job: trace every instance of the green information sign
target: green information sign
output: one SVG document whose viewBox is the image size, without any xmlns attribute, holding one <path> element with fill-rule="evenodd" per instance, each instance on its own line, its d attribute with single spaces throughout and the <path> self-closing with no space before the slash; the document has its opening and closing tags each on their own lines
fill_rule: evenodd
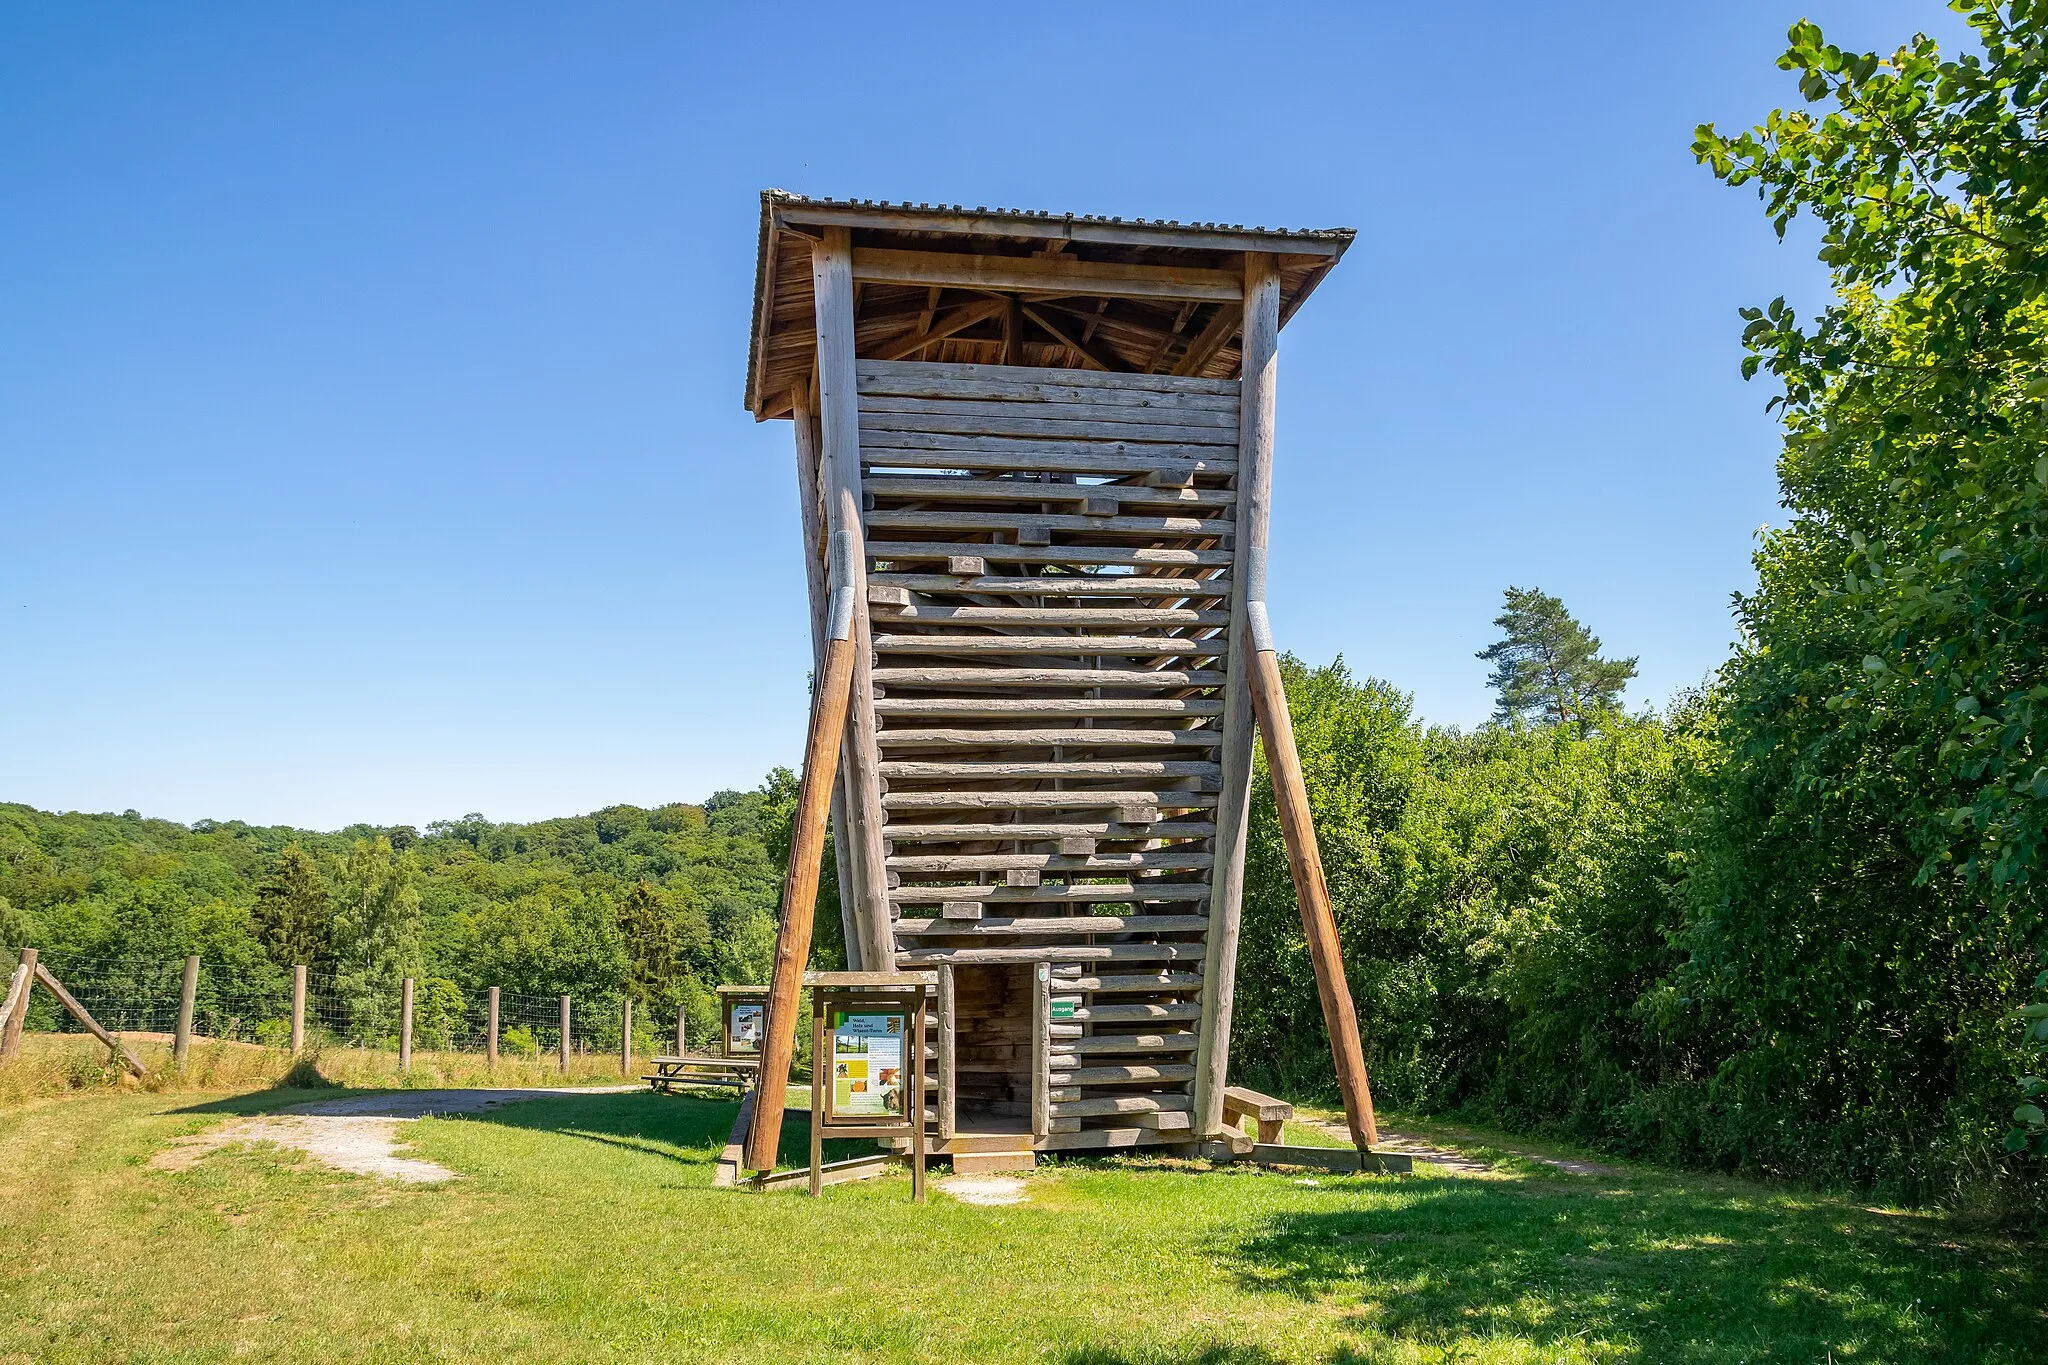
<svg viewBox="0 0 2048 1365">
<path fill-rule="evenodd" d="M 1050 1002 L 1050 1017 L 1054 1019 L 1070 1019 L 1074 1017 L 1076 1010 L 1076 1002 L 1071 999 L 1056 999 Z"/>
</svg>

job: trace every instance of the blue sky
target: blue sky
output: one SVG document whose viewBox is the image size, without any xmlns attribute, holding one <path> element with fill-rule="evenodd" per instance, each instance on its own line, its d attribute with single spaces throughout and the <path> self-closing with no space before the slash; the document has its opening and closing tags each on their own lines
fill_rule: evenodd
<svg viewBox="0 0 2048 1365">
<path fill-rule="evenodd" d="M 1782 293 L 1810 309 L 1824 284 L 1807 243 L 1776 244 L 1752 195 L 1717 185 L 1687 153 L 1695 122 L 1746 125 L 1795 94 L 1772 61 L 1802 12 L 1843 43 L 1888 49 L 1920 28 L 1952 40 L 1960 26 L 1935 0 L 1541 5 L 1480 2 L 1462 6 L 1097 6 L 1059 17 L 941 7 L 15 5 L 0 16 L 0 801 L 310 825 L 528 818 L 745 788 L 801 752 L 808 651 L 788 424 L 754 424 L 740 405 L 759 189 L 1360 230 L 1357 246 L 1283 335 L 1272 589 L 1282 645 L 1396 682 L 1429 720 L 1471 726 L 1489 713 L 1482 649 L 1506 584 L 1561 594 L 1615 653 L 1641 656 L 1638 703 L 1698 682 L 1726 656 L 1756 528 L 1776 515 L 1768 391 L 1739 380 L 1736 309 Z"/>
</svg>

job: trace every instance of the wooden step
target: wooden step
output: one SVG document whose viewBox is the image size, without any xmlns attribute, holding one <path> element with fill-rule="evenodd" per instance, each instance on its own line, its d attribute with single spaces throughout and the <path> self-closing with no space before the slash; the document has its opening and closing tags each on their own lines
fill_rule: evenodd
<svg viewBox="0 0 2048 1365">
<path fill-rule="evenodd" d="M 1174 847 L 1142 852 L 1120 853 L 1098 853 L 1092 856 L 1026 853 L 925 855 L 889 856 L 885 866 L 907 872 L 947 872 L 992 871 L 1020 868 L 1085 875 L 1142 869 L 1173 870 L 1197 870 L 1213 866 L 1213 855 L 1196 849 Z"/>
<path fill-rule="evenodd" d="M 1128 916 L 1088 915 L 1049 915 L 958 920 L 903 918 L 893 926 L 899 937 L 1021 934 L 1031 936 L 1130 933 L 1188 933 L 1205 931 L 1209 922 L 1205 915 L 1150 915 Z M 1200 898 L 1206 899 L 1209 889 L 1201 887 Z"/>
<path fill-rule="evenodd" d="M 1119 822 L 1078 820 L 1055 823 L 938 823 L 930 824 L 896 823 L 883 826 L 884 841 L 911 845 L 935 842 L 968 842 L 988 840 L 1045 841 L 1090 837 L 1111 841 L 1131 839 L 1207 839 L 1214 836 L 1214 824 L 1204 821 L 1168 820 L 1157 823 L 1127 825 Z"/>
<path fill-rule="evenodd" d="M 1214 779 L 1220 775 L 1220 765 L 1211 761 L 1135 758 L 1098 760 L 1006 760 L 945 762 L 914 760 L 888 760 L 878 765 L 881 777 L 892 779 L 940 781 L 948 780 L 989 781 L 1029 778 L 1122 778 L 1136 777 Z M 1132 805 L 1158 805 L 1162 802 L 1136 802 Z"/>
<path fill-rule="evenodd" d="M 1215 670 L 1177 668 L 1165 669 L 1031 666 L 1025 667 L 944 665 L 908 667 L 876 667 L 871 675 L 876 685 L 895 686 L 1003 688 L 1012 687 L 1071 687 L 1077 689 L 1177 690 L 1221 687 L 1228 679 L 1227 673 Z"/>
<path fill-rule="evenodd" d="M 959 965 L 988 965 L 1048 962 L 1169 961 L 1200 962 L 1205 955 L 1202 943 L 1144 944 L 1060 945 L 1027 948 L 953 947 L 931 947 L 900 949 L 895 956 L 900 969 L 928 968 L 943 963 Z M 1147 1015 L 1131 1017 L 1153 1018 L 1166 1017 L 1190 1018 L 1199 1016 L 1199 1007 L 1160 1006 L 1153 1009 L 1171 1010 L 1188 1009 L 1190 1014 Z M 1084 1012 L 1077 1009 L 1074 1019 L 1084 1019 Z"/>
<path fill-rule="evenodd" d="M 952 1171 L 957 1175 L 981 1175 L 1034 1169 L 1036 1161 L 1035 1153 L 1028 1147 L 1020 1149 L 997 1151 L 954 1152 L 951 1156 Z"/>
<path fill-rule="evenodd" d="M 862 479 L 862 491 L 875 497 L 971 501 L 1023 501 L 1056 504 L 1078 504 L 1092 497 L 1112 496 L 1120 503 L 1139 505 L 1177 505 L 1195 507 L 1231 507 L 1236 494 L 1229 489 L 1196 487 L 1162 488 L 1139 484 L 1057 484 L 1025 479 L 984 478 L 942 473 L 899 475 L 870 474 Z"/>
<path fill-rule="evenodd" d="M 875 701 L 876 714 L 889 718 L 953 718 L 1002 719 L 1045 716 L 1130 719 L 1220 716 L 1224 701 L 1208 698 L 1091 698 L 1033 697 L 1029 698 L 884 697 Z"/>
<path fill-rule="evenodd" d="M 890 902 L 899 905 L 942 903 L 952 901 L 1046 904 L 1130 902 L 1207 901 L 1211 892 L 1206 882 L 1169 882 L 1154 880 L 1071 884 L 1045 884 L 1035 887 L 985 886 L 905 886 L 888 890 Z M 1112 917 L 1075 916 L 1045 918 L 1064 927 L 1056 932 L 1127 932 L 1136 926 L 1089 928 L 1090 921 Z M 1155 924 L 1152 931 L 1172 932 Z M 926 922 L 905 920 L 905 924 Z"/>
<path fill-rule="evenodd" d="M 1232 620 L 1230 611 L 1194 608 L 1114 606 L 1026 607 L 910 605 L 903 607 L 875 606 L 875 614 L 889 624 L 1003 626 L 1083 627 L 1101 629 L 1112 627 L 1225 626 Z"/>
<path fill-rule="evenodd" d="M 1113 808 L 1148 805 L 1166 809 L 1209 809 L 1218 805 L 1217 793 L 1117 789 L 1109 790 L 1019 791 L 937 791 L 885 792 L 881 798 L 884 810 L 935 810 L 1006 809 L 1059 810 Z"/>
</svg>

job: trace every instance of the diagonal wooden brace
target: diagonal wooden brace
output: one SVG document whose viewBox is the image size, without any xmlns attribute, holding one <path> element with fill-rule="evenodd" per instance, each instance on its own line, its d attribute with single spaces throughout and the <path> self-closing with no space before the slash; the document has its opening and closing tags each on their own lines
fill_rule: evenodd
<svg viewBox="0 0 2048 1365">
<path fill-rule="evenodd" d="M 823 669 L 815 690 L 782 903 L 758 1086 L 745 1153 L 745 1168 L 758 1171 L 774 1170 L 786 1103 L 789 1070 L 793 1059 L 802 974 L 809 958 L 822 853 L 851 690 L 855 659 L 850 582 L 851 539 L 843 531 L 833 536 L 832 609 Z"/>
<path fill-rule="evenodd" d="M 1267 628 L 1262 594 L 1248 603 L 1247 654 L 1251 661 L 1250 687 L 1258 728 L 1265 750 L 1297 896 L 1350 1133 L 1359 1150 L 1370 1150 L 1379 1140 L 1355 1006 L 1348 987 L 1330 901 L 1277 657 Z M 1257 586 L 1263 590 L 1262 563 Z"/>
</svg>

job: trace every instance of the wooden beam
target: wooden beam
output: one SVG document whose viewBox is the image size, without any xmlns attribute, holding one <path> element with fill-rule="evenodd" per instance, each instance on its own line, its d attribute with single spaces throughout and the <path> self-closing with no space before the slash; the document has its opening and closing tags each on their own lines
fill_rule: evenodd
<svg viewBox="0 0 2048 1365">
<path fill-rule="evenodd" d="M 0 1058 L 12 1056 L 18 1051 L 30 992 L 35 978 L 35 969 L 39 949 L 23 949 L 11 979 L 5 1002 L 0 1002 Z"/>
<path fill-rule="evenodd" d="M 844 764 L 848 779 L 850 835 L 859 846 L 856 899 L 862 962 L 869 966 L 889 964 L 893 953 L 880 829 L 883 822 L 871 670 L 872 648 L 866 594 L 867 557 L 861 495 L 861 457 L 852 300 L 852 247 L 847 229 L 830 227 L 811 253 L 819 376 L 815 393 L 820 421 L 820 457 L 826 532 L 830 537 L 847 536 L 849 544 L 855 662 L 850 694 Z"/>
<path fill-rule="evenodd" d="M 1221 306 L 1191 343 L 1188 350 L 1171 372 L 1177 376 L 1193 377 L 1201 374 L 1222 348 L 1238 330 L 1245 318 L 1245 305 L 1226 304 Z M 1278 288 L 1276 272 L 1274 289 Z"/>
<path fill-rule="evenodd" d="M 806 573 L 814 651 L 813 674 L 821 673 L 825 662 L 829 591 L 826 569 L 824 515 L 821 481 L 821 436 L 817 413 L 808 393 L 794 393 L 791 400 L 796 453 L 802 555 Z M 859 970 L 864 962 L 860 928 L 857 919 L 863 847 L 851 832 L 848 789 L 852 764 L 842 752 L 841 771 L 832 791 L 831 818 L 843 941 L 849 967 Z"/>
<path fill-rule="evenodd" d="M 195 1008 L 199 960 L 198 956 L 187 956 L 184 961 L 181 979 L 180 1001 L 174 1029 L 173 1064 L 182 1070 L 188 1057 Z"/>
<path fill-rule="evenodd" d="M 1217 756 L 1221 769 L 1213 851 L 1216 856 L 1206 948 L 1194 1114 L 1195 1133 L 1204 1138 L 1220 1137 L 1224 1128 L 1223 1093 L 1228 1083 L 1229 1049 L 1247 841 L 1255 719 L 1246 669 L 1233 667 L 1224 689 L 1223 743 Z M 1233 613 L 1242 621 L 1247 600 L 1245 574 L 1254 543 L 1262 554 L 1268 535 L 1279 288 L 1278 271 L 1270 256 L 1250 252 L 1245 259 L 1245 361 L 1240 382 L 1240 431 L 1231 598 Z"/>
<path fill-rule="evenodd" d="M 771 983 L 753 1128 L 746 1150 L 749 1169 L 767 1171 L 775 1167 L 795 1040 L 799 995 L 810 951 L 816 898 L 831 790 L 835 782 L 854 668 L 854 644 L 849 627 L 844 635 L 830 640 L 812 711 L 793 831 L 793 841 L 783 884 L 782 911 Z"/>
<path fill-rule="evenodd" d="M 866 248 L 853 251 L 854 278 L 882 283 L 954 287 L 1006 291 L 1055 291 L 1096 296 L 1230 301 L 1242 297 L 1242 281 L 1232 272 L 1202 268 L 1134 265 L 1042 256 L 995 256 Z"/>
<path fill-rule="evenodd" d="M 1003 299 L 983 299 L 955 308 L 932 322 L 929 327 L 878 347 L 863 360 L 900 360 L 915 354 L 933 344 L 1001 313 L 1007 305 Z"/>
<path fill-rule="evenodd" d="M 1111 356 L 1104 354 L 1091 344 L 1061 328 L 1042 310 L 1026 305 L 1022 310 L 1026 316 L 1095 369 L 1112 372 L 1127 372 L 1129 367 Z"/>
</svg>

